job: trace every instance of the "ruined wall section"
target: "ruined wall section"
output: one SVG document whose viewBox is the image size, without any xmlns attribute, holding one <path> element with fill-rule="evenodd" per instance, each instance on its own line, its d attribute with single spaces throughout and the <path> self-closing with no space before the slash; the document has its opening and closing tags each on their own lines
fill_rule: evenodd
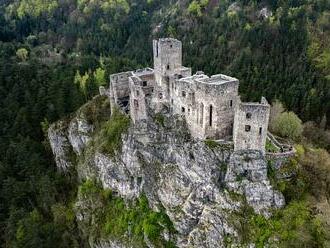
<svg viewBox="0 0 330 248">
<path fill-rule="evenodd" d="M 118 104 L 119 101 L 125 99 L 127 100 L 129 96 L 130 92 L 129 87 L 129 77 L 133 76 L 133 73 L 130 71 L 126 72 L 123 72 L 115 74 L 110 75 L 110 91 L 115 102 L 116 103 Z"/>
<path fill-rule="evenodd" d="M 267 135 L 268 124 L 269 118 L 270 106 L 265 98 L 263 97 L 260 103 L 239 103 L 237 107 L 235 112 L 234 131 L 233 137 L 234 141 L 234 147 L 235 151 L 248 149 L 253 150 L 260 150 L 264 155 Z"/>
<path fill-rule="evenodd" d="M 133 74 L 135 75 L 129 78 L 130 98 L 130 115 L 133 122 L 135 123 L 142 120 L 146 120 L 148 117 L 147 110 L 149 103 L 150 105 L 150 100 L 154 92 L 155 82 L 154 73 L 149 71 L 141 71 Z"/>
<path fill-rule="evenodd" d="M 192 135 L 195 137 L 203 139 L 207 138 L 220 139 L 229 139 L 232 137 L 232 133 L 234 120 L 234 110 L 239 99 L 238 92 L 239 81 L 237 79 L 221 75 L 215 75 L 210 78 L 203 74 L 199 75 L 195 75 L 189 78 L 185 78 L 176 81 L 174 88 L 174 93 L 172 96 L 173 112 L 185 116 Z"/>
</svg>

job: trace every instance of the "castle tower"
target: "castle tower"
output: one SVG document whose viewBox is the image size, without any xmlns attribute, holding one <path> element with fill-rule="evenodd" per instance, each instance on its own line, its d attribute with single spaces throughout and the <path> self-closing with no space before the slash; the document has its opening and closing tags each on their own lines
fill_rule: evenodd
<svg viewBox="0 0 330 248">
<path fill-rule="evenodd" d="M 234 143 L 234 151 L 243 150 L 258 150 L 265 154 L 265 148 L 267 135 L 270 107 L 266 99 L 263 96 L 260 103 L 245 103 L 239 102 L 235 110 L 234 127 L 233 139 Z"/>
<path fill-rule="evenodd" d="M 155 72 L 163 76 L 171 76 L 175 74 L 176 70 L 182 68 L 182 43 L 178 40 L 171 38 L 161 38 L 163 39 L 155 40 L 153 42 L 154 68 Z"/>
</svg>

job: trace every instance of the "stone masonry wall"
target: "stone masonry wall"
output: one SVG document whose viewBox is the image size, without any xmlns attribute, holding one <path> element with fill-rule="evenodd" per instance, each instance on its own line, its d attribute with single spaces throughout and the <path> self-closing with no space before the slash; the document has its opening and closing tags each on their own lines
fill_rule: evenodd
<svg viewBox="0 0 330 248">
<path fill-rule="evenodd" d="M 195 75 L 192 80 L 183 79 L 175 81 L 174 94 L 172 94 L 173 112 L 185 116 L 192 135 L 199 138 L 205 138 L 224 139 L 232 135 L 234 116 L 234 112 L 238 99 L 238 87 L 239 83 L 238 80 L 228 81 L 221 83 L 219 81 L 211 84 L 199 81 L 210 80 L 204 75 Z"/>
<path fill-rule="evenodd" d="M 270 107 L 265 98 L 262 98 L 261 103 L 239 103 L 235 112 L 234 128 L 234 132 L 233 136 L 235 147 L 235 151 L 249 149 L 255 150 L 259 150 L 265 153 L 265 147 L 267 135 L 268 122 L 269 118 Z"/>
</svg>

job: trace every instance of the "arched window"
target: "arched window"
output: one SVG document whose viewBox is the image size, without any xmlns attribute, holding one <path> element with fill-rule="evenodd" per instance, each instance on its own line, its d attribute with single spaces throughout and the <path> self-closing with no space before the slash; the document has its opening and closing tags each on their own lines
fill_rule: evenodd
<svg viewBox="0 0 330 248">
<path fill-rule="evenodd" d="M 251 113 L 246 113 L 246 119 L 251 119 L 252 115 Z"/>
<path fill-rule="evenodd" d="M 169 70 L 170 69 L 170 65 L 168 64 L 167 63 L 166 69 Z"/>
<path fill-rule="evenodd" d="M 213 107 L 214 106 L 210 105 L 209 110 L 209 126 L 212 126 L 213 110 Z"/>
</svg>

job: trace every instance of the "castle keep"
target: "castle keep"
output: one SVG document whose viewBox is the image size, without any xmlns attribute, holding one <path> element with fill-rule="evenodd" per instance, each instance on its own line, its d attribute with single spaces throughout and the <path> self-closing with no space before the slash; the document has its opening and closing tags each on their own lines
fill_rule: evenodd
<svg viewBox="0 0 330 248">
<path fill-rule="evenodd" d="M 149 116 L 150 111 L 159 112 L 165 109 L 171 113 L 182 115 L 185 119 L 192 136 L 198 139 L 233 140 L 235 150 L 243 150 L 248 149 L 259 150 L 264 153 L 266 140 L 270 107 L 266 99 L 262 98 L 260 103 L 247 103 L 241 102 L 238 92 L 239 80 L 229 76 L 218 74 L 210 77 L 201 72 L 192 75 L 191 68 L 182 66 L 182 43 L 176 39 L 166 38 L 153 41 L 153 48 L 154 68 L 147 68 L 134 71 L 117 73 L 110 76 L 110 96 L 111 106 L 117 105 L 130 114 L 133 123 L 146 120 Z"/>
</svg>

